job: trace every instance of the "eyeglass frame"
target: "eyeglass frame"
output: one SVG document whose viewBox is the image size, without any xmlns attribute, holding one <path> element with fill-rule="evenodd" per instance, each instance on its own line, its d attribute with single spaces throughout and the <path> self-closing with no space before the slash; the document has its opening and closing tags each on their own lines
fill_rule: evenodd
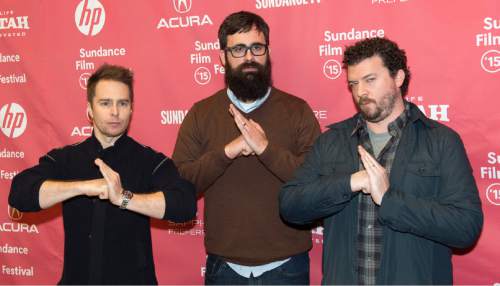
<svg viewBox="0 0 500 286">
<path fill-rule="evenodd" d="M 253 56 L 262 56 L 267 54 L 269 50 L 269 44 L 255 43 L 249 46 L 242 44 L 238 44 L 232 47 L 226 47 L 224 50 L 225 52 L 229 52 L 233 58 L 242 58 L 246 56 L 249 50 Z M 245 51 L 243 55 L 238 57 L 233 54 L 233 49 L 235 48 L 238 47 L 245 48 Z M 256 46 L 261 46 L 264 48 L 264 52 L 261 54 L 255 54 L 252 49 L 252 48 Z"/>
</svg>

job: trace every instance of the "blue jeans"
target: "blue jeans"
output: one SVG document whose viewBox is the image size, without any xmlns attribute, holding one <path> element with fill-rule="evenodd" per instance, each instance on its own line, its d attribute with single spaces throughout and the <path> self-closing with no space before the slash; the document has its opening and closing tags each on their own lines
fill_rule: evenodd
<svg viewBox="0 0 500 286">
<path fill-rule="evenodd" d="M 307 252 L 290 257 L 292 258 L 282 265 L 276 268 L 266 272 L 257 277 L 250 276 L 250 278 L 248 278 L 241 276 L 232 269 L 225 261 L 222 257 L 216 255 L 210 254 L 207 257 L 205 279 L 205 285 L 309 285 L 309 256 Z"/>
</svg>

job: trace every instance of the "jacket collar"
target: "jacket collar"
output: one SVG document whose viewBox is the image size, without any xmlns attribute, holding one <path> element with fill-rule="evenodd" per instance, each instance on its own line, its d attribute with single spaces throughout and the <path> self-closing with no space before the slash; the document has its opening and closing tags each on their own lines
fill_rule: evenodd
<svg viewBox="0 0 500 286">
<path fill-rule="evenodd" d="M 108 147 L 107 149 L 111 149 L 112 148 L 118 150 L 122 148 L 124 146 L 130 141 L 130 137 L 128 137 L 127 133 L 124 133 L 123 135 L 118 138 L 115 142 L 113 146 Z M 98 151 L 98 152 L 103 150 L 103 148 L 101 144 L 96 137 L 94 132 L 93 131 L 91 136 L 88 140 L 87 138 L 88 145 L 90 149 Z"/>
<path fill-rule="evenodd" d="M 430 128 L 434 128 L 438 126 L 437 122 L 431 119 L 427 118 L 423 112 L 418 108 L 418 106 L 413 103 L 409 102 L 405 100 L 405 105 L 409 104 L 408 117 L 408 124 L 413 124 L 419 121 L 423 123 L 426 127 Z M 327 128 L 332 129 L 345 129 L 347 128 L 353 130 L 357 127 L 358 122 L 358 118 L 361 117 L 360 113 L 356 113 L 355 115 L 345 121 L 348 124 L 338 124 L 336 123 L 328 125 Z"/>
</svg>

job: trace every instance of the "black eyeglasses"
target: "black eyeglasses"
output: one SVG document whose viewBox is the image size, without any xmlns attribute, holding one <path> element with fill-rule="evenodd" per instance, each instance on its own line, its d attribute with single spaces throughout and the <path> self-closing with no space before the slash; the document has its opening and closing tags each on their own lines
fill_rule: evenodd
<svg viewBox="0 0 500 286">
<path fill-rule="evenodd" d="M 257 43 L 255 44 L 250 45 L 252 46 L 248 46 L 241 44 L 231 47 L 227 47 L 224 51 L 229 51 L 234 58 L 241 58 L 246 56 L 248 50 L 250 50 L 251 54 L 254 56 L 261 56 L 267 53 L 268 47 L 268 45 Z"/>
</svg>

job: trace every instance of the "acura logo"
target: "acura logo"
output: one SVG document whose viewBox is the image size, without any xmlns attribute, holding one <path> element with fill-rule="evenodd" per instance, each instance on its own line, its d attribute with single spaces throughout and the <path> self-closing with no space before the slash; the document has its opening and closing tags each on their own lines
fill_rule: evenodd
<svg viewBox="0 0 500 286">
<path fill-rule="evenodd" d="M 11 220 L 18 221 L 23 217 L 23 213 L 18 210 L 17 209 L 12 207 L 9 204 L 8 209 L 8 214 Z"/>
<path fill-rule="evenodd" d="M 179 13 L 184 14 L 182 13 L 186 13 L 190 11 L 192 6 L 192 0 L 173 0 L 174 9 Z"/>
</svg>

